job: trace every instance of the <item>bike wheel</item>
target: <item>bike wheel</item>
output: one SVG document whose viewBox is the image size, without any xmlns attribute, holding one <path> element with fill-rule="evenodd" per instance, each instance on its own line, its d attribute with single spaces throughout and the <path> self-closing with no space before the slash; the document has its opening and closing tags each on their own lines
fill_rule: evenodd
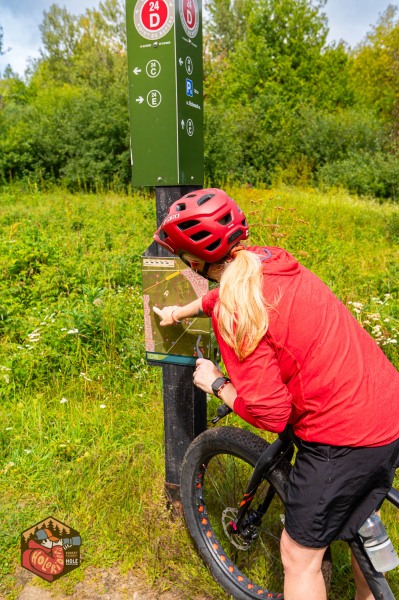
<svg viewBox="0 0 399 600">
<path fill-rule="evenodd" d="M 253 598 L 283 598 L 283 573 L 279 548 L 280 537 L 284 524 L 284 502 L 288 475 L 291 465 L 283 460 L 279 465 L 259 487 L 251 505 L 249 516 L 254 515 L 254 510 L 259 507 L 269 489 L 276 491 L 273 499 L 259 525 L 249 524 L 243 536 L 230 533 L 229 522 L 234 519 L 245 492 L 256 461 L 269 444 L 251 432 L 233 427 L 219 427 L 203 432 L 190 446 L 183 461 L 181 483 L 181 496 L 186 524 L 199 553 L 218 583 L 237 600 Z"/>
</svg>

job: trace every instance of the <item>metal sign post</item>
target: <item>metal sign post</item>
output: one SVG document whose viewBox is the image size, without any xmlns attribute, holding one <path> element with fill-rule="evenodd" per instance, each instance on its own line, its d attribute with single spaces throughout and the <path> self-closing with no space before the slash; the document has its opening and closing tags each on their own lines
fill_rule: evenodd
<svg viewBox="0 0 399 600">
<path fill-rule="evenodd" d="M 203 83 L 202 48 L 202 0 L 126 0 L 128 56 L 129 104 L 131 132 L 132 178 L 134 186 L 156 186 L 157 226 L 162 222 L 170 205 L 184 195 L 203 186 Z M 193 386 L 193 368 L 166 363 L 162 366 L 163 374 L 166 480 L 165 487 L 169 501 L 177 508 L 180 498 L 180 470 L 185 451 L 192 440 L 206 428 L 206 394 Z M 151 252 L 157 256 L 166 256 L 167 252 L 160 247 L 151 246 Z"/>
</svg>

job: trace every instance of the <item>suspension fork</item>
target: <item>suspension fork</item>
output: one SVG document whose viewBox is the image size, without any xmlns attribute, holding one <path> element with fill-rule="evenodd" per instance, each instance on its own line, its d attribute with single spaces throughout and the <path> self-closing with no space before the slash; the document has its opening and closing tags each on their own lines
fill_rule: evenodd
<svg viewBox="0 0 399 600">
<path fill-rule="evenodd" d="M 260 484 L 277 465 L 284 458 L 291 460 L 294 450 L 293 443 L 289 436 L 287 429 L 261 454 L 256 464 L 239 508 L 236 519 L 232 525 L 232 529 L 235 531 L 239 530 L 247 513 L 256 492 Z M 276 492 L 270 487 L 261 506 L 257 511 L 260 516 L 266 512 Z"/>
</svg>

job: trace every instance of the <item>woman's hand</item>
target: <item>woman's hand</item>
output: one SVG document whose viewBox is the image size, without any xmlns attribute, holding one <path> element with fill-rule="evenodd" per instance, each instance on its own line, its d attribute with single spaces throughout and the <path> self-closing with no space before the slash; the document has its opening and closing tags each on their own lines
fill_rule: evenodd
<svg viewBox="0 0 399 600">
<path fill-rule="evenodd" d="M 154 312 L 161 318 L 160 325 L 163 326 L 174 325 L 192 317 L 203 316 L 202 309 L 202 298 L 200 297 L 186 305 L 182 306 L 175 305 L 171 306 L 167 306 L 162 309 L 156 306 L 153 307 Z"/>
<path fill-rule="evenodd" d="M 161 318 L 160 325 L 162 326 L 175 325 L 179 320 L 172 316 L 175 311 L 181 307 L 174 305 L 172 306 L 167 306 L 161 309 L 155 306 L 153 307 L 153 311 Z"/>
<path fill-rule="evenodd" d="M 224 377 L 223 373 L 217 368 L 213 362 L 207 359 L 200 358 L 196 362 L 196 368 L 193 379 L 195 385 L 206 393 L 211 394 L 213 393 L 211 385 L 219 377 Z"/>
</svg>

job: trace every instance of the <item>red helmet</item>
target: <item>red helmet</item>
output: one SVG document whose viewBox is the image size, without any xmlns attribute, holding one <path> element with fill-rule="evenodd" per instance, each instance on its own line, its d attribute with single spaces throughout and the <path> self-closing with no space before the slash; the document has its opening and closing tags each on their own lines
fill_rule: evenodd
<svg viewBox="0 0 399 600">
<path fill-rule="evenodd" d="M 179 255 L 183 252 L 189 253 L 209 263 L 213 263 L 221 261 L 238 241 L 248 237 L 248 225 L 244 214 L 234 201 L 224 191 L 214 188 L 210 188 L 190 192 L 171 205 L 168 214 L 155 234 L 153 239 L 174 254 Z"/>
</svg>

